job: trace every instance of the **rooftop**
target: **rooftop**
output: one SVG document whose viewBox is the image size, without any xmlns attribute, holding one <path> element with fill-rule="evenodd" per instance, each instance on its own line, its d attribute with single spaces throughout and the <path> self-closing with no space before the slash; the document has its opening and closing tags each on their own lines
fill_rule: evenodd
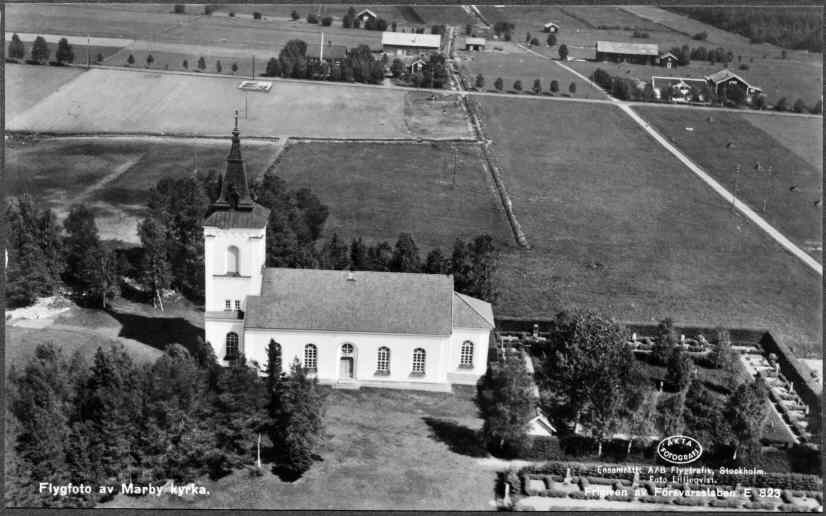
<svg viewBox="0 0 826 516">
<path fill-rule="evenodd" d="M 726 81 L 732 79 L 738 80 L 744 84 L 748 87 L 755 90 L 762 91 L 757 87 L 752 85 L 747 81 L 740 76 L 736 74 L 728 69 L 724 69 L 709 75 L 705 78 L 715 84 L 715 85 Z"/>
<path fill-rule="evenodd" d="M 323 57 L 329 59 L 343 59 L 347 56 L 348 48 L 343 45 L 339 45 L 325 44 L 323 50 Z M 321 47 L 319 44 L 311 44 L 313 45 L 308 45 L 306 53 L 307 57 L 314 58 L 319 58 Z"/>
<path fill-rule="evenodd" d="M 262 295 L 247 297 L 246 328 L 337 331 L 422 335 L 451 335 L 454 326 L 477 328 L 491 328 L 494 321 L 489 303 L 453 293 L 453 276 L 428 274 L 276 268 L 265 268 L 263 274 Z"/>
<path fill-rule="evenodd" d="M 659 48 L 657 44 L 646 44 L 621 42 L 597 41 L 596 46 L 597 52 L 613 53 L 620 54 L 644 55 L 657 56 L 659 55 Z"/>
<path fill-rule="evenodd" d="M 421 34 L 397 32 L 382 32 L 382 45 L 403 46 L 422 48 L 428 48 L 439 49 L 441 45 L 441 36 L 437 34 Z"/>
</svg>

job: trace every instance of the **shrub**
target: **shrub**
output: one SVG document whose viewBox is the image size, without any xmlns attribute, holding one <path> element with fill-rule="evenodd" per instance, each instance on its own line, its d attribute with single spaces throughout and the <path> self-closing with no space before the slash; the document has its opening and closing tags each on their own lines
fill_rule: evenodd
<svg viewBox="0 0 826 516">
<path fill-rule="evenodd" d="M 749 65 L 745 63 L 741 63 L 738 68 L 741 70 L 749 70 Z"/>
<path fill-rule="evenodd" d="M 792 108 L 795 113 L 802 113 L 807 110 L 805 104 L 802 99 L 797 99 L 793 105 L 793 108 Z"/>
<path fill-rule="evenodd" d="M 540 43 L 539 42 L 538 38 L 534 37 L 533 37 L 530 42 L 530 45 L 533 46 L 539 46 Z"/>
<path fill-rule="evenodd" d="M 327 26 L 331 26 L 333 19 L 333 18 L 329 16 L 324 16 L 321 21 L 321 25 L 326 27 Z"/>
<path fill-rule="evenodd" d="M 788 504 L 782 504 L 779 506 L 779 510 L 784 513 L 806 512 L 810 512 L 810 509 L 808 507 L 795 504 L 791 504 L 787 503 Z M 818 510 L 814 512 L 819 512 Z"/>
<path fill-rule="evenodd" d="M 630 502 L 633 500 L 633 496 L 625 496 L 615 495 L 611 494 L 613 495 L 607 495 L 605 498 L 606 501 L 611 501 Z"/>
<path fill-rule="evenodd" d="M 306 18 L 307 22 L 313 24 L 318 24 L 319 20 L 317 16 L 313 13 L 308 13 L 307 17 Z"/>
<path fill-rule="evenodd" d="M 697 496 L 695 497 L 679 497 L 674 499 L 673 502 L 674 504 L 684 506 L 704 506 L 708 500 L 708 497 Z"/>
<path fill-rule="evenodd" d="M 540 496 L 558 498 L 564 498 L 569 494 L 563 490 L 552 489 L 548 489 L 537 494 Z"/>
<path fill-rule="evenodd" d="M 184 14 L 185 12 L 185 6 L 182 4 L 175 4 L 173 8 L 173 13 L 178 14 Z"/>
<path fill-rule="evenodd" d="M 822 112 L 822 100 L 818 100 L 812 107 L 810 110 L 812 114 L 821 114 Z"/>
<path fill-rule="evenodd" d="M 778 505 L 777 503 L 767 502 L 757 502 L 754 501 L 745 503 L 743 507 L 747 509 L 755 510 L 772 511 L 776 510 Z"/>
<path fill-rule="evenodd" d="M 213 5 L 205 5 L 204 8 L 204 14 L 208 16 L 212 14 L 215 10 L 215 6 Z"/>
<path fill-rule="evenodd" d="M 259 12 L 253 12 L 253 17 L 255 20 L 259 20 L 262 18 L 262 14 Z"/>
<path fill-rule="evenodd" d="M 235 17 L 235 13 L 231 11 L 228 14 L 229 17 Z"/>
<path fill-rule="evenodd" d="M 635 30 L 632 35 L 633 38 L 637 38 L 646 39 L 650 37 L 650 33 Z"/>
<path fill-rule="evenodd" d="M 733 508 L 739 508 L 743 503 L 742 499 L 734 498 L 723 498 L 721 499 L 712 499 L 709 503 L 710 507 Z"/>
<path fill-rule="evenodd" d="M 782 111 L 780 112 L 786 111 L 787 107 L 787 101 L 785 97 L 781 97 L 775 104 L 774 106 L 774 110 L 777 111 Z"/>
<path fill-rule="evenodd" d="M 588 487 L 590 483 L 587 477 L 581 476 L 578 480 L 578 486 L 584 491 L 586 487 Z"/>
<path fill-rule="evenodd" d="M 643 496 L 638 499 L 640 502 L 647 503 L 670 504 L 674 502 L 674 499 L 672 497 L 662 496 Z"/>
<path fill-rule="evenodd" d="M 692 36 L 692 39 L 700 41 L 702 41 L 706 40 L 708 36 L 707 32 L 703 31 L 702 32 L 696 33 Z"/>
<path fill-rule="evenodd" d="M 600 477 L 592 477 L 588 476 L 590 477 L 585 477 L 588 483 L 588 484 L 603 485 L 614 485 L 618 481 L 611 479 Z"/>
<path fill-rule="evenodd" d="M 597 493 L 586 493 L 579 491 L 569 492 L 568 498 L 569 497 L 573 499 L 588 500 L 596 500 L 600 499 L 600 495 Z"/>
<path fill-rule="evenodd" d="M 787 489 L 786 489 L 781 492 L 781 498 L 785 503 L 789 504 L 794 503 L 794 496 L 792 492 Z"/>
<path fill-rule="evenodd" d="M 292 20 L 297 21 L 300 17 L 299 13 L 295 10 L 294 9 L 291 13 L 291 16 Z"/>
</svg>

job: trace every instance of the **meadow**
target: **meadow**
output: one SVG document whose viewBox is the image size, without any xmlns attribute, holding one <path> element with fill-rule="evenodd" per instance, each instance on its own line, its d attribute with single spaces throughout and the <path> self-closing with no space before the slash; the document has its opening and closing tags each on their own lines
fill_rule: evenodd
<svg viewBox="0 0 826 516">
<path fill-rule="evenodd" d="M 7 122 L 16 116 L 24 112 L 82 74 L 83 70 L 78 68 L 24 65 L 5 63 L 5 114 Z"/>
<path fill-rule="evenodd" d="M 265 463 L 263 476 L 254 476 L 245 468 L 217 481 L 204 480 L 199 483 L 210 491 L 210 495 L 189 499 L 168 496 L 128 497 L 120 494 L 101 508 L 157 508 L 262 509 L 276 507 L 280 509 L 433 510 L 491 510 L 489 503 L 494 499 L 495 469 L 480 463 L 485 454 L 472 440 L 461 436 L 471 435 L 482 426 L 472 399 L 475 390 L 462 387 L 454 394 L 368 389 L 356 391 L 330 390 L 326 406 L 325 427 L 326 441 L 319 454 L 320 458 L 300 480 L 290 483 L 281 481 L 269 471 L 269 465 Z"/>
<path fill-rule="evenodd" d="M 768 103 L 773 104 L 785 96 L 789 110 L 797 99 L 802 99 L 808 109 L 821 97 L 823 85 L 822 78 L 822 68 L 804 62 L 780 59 L 776 54 L 765 58 L 761 56 L 744 57 L 739 62 L 737 54 L 728 68 L 750 83 L 762 89 Z M 668 69 L 663 67 L 634 64 L 590 61 L 576 61 L 568 64 L 583 75 L 590 76 L 598 67 L 616 76 L 632 78 L 651 83 L 652 76 L 702 78 L 725 68 L 720 64 L 711 65 L 706 61 L 693 61 L 687 66 Z M 747 66 L 748 70 L 738 69 L 741 64 Z"/>
<path fill-rule="evenodd" d="M 233 110 L 239 110 L 241 131 L 244 136 L 278 137 L 377 138 L 414 138 L 431 134 L 430 129 L 421 127 L 414 132 L 408 126 L 405 110 L 407 91 L 328 83 L 313 84 L 274 80 L 271 92 L 244 92 L 238 89 L 240 78 L 158 73 L 150 70 L 140 71 L 93 69 L 83 74 L 59 91 L 8 122 L 9 130 L 54 133 L 117 133 L 175 135 L 225 136 L 231 128 Z M 450 133 L 457 137 L 471 137 L 464 112 L 452 110 L 448 116 L 433 120 L 441 134 Z"/>
<path fill-rule="evenodd" d="M 803 357 L 821 354 L 821 279 L 731 208 L 615 107 L 602 105 L 547 102 L 532 103 L 504 98 L 480 98 L 487 128 L 518 218 L 532 249 L 502 249 L 495 280 L 499 297 L 495 306 L 496 314 L 546 318 L 563 309 L 590 308 L 624 321 L 652 322 L 671 316 L 680 324 L 768 328 Z"/>
<path fill-rule="evenodd" d="M 548 92 L 552 80 L 558 80 L 560 90 L 557 95 L 568 94 L 569 84 L 573 82 L 576 86 L 576 92 L 573 96 L 579 98 L 591 98 L 604 99 L 608 96 L 601 90 L 576 76 L 553 61 L 536 56 L 517 48 L 513 53 L 500 53 L 493 51 L 471 52 L 459 52 L 461 59 L 460 71 L 468 86 L 474 86 L 477 74 L 482 74 L 485 80 L 484 91 L 495 91 L 494 84 L 497 78 L 502 77 L 504 85 L 503 91 L 512 91 L 515 80 L 521 80 L 523 91 L 530 91 L 536 78 L 540 79 L 543 92 Z M 500 46 L 509 45 L 500 42 Z"/>
<path fill-rule="evenodd" d="M 662 134 L 723 185 L 747 203 L 780 231 L 822 262 L 822 166 L 816 167 L 800 157 L 766 132 L 753 125 L 737 113 L 725 112 L 710 113 L 701 111 L 641 106 L 634 108 Z M 765 116 L 762 118 L 787 118 Z"/>
<path fill-rule="evenodd" d="M 807 118 L 797 117 L 764 116 L 747 112 L 743 112 L 740 117 L 769 135 L 810 165 L 822 173 L 823 169 L 823 123 L 822 118 L 811 117 Z"/>
<path fill-rule="evenodd" d="M 469 144 L 393 143 L 301 143 L 289 145 L 280 156 L 275 170 L 292 188 L 309 187 L 331 210 L 324 228 L 324 236 L 329 237 L 334 232 L 348 240 L 360 236 L 369 242 L 386 240 L 393 244 L 401 232 L 411 233 L 421 252 L 437 246 L 449 253 L 456 238 L 470 239 L 482 233 L 490 234 L 499 245 L 508 245 L 514 241 L 490 175 L 483 166 L 481 152 L 477 146 Z"/>
<path fill-rule="evenodd" d="M 185 177 L 198 171 L 205 172 L 212 170 L 223 172 L 229 147 L 229 139 L 196 143 L 191 141 L 175 142 L 152 140 L 104 140 L 91 138 L 35 141 L 13 139 L 7 143 L 6 166 L 8 192 L 12 195 L 30 194 L 44 206 L 53 210 L 61 221 L 67 214 L 72 203 L 85 203 L 95 214 L 101 238 L 137 242 L 137 221 L 144 216 L 149 189 L 163 177 Z M 249 176 L 252 180 L 265 171 L 275 158 L 280 149 L 280 144 L 244 142 L 243 152 Z"/>
</svg>

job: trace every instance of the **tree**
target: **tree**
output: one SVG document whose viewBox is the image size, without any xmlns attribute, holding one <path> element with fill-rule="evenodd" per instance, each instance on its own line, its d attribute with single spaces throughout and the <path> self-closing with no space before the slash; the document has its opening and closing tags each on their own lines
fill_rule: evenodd
<svg viewBox="0 0 826 516">
<path fill-rule="evenodd" d="M 369 266 L 368 247 L 364 244 L 363 240 L 360 238 L 355 238 L 351 241 L 350 250 L 350 264 L 351 270 L 360 271 L 369 270 Z"/>
<path fill-rule="evenodd" d="M 127 59 L 127 65 L 132 66 L 130 65 L 134 65 L 135 61 L 134 55 L 130 54 Z"/>
<path fill-rule="evenodd" d="M 206 62 L 204 57 L 203 56 L 199 58 L 197 64 L 198 69 L 202 71 L 206 69 Z"/>
<path fill-rule="evenodd" d="M 266 65 L 265 76 L 272 77 L 281 77 L 281 69 L 280 62 L 275 58 L 270 58 Z"/>
<path fill-rule="evenodd" d="M 473 261 L 471 253 L 466 243 L 460 239 L 457 238 L 454 243 L 451 257 L 450 268 L 450 272 L 453 276 L 455 289 L 460 292 L 465 292 L 471 288 L 472 282 L 472 277 Z"/>
<path fill-rule="evenodd" d="M 319 388 L 317 378 L 309 378 L 297 358 L 291 363 L 290 376 L 282 381 L 282 387 L 279 391 L 278 404 L 281 410 L 275 426 L 277 430 L 270 434 L 276 456 L 275 472 L 283 479 L 292 481 L 304 474 L 311 466 L 318 447 L 322 439 L 324 407 L 325 399 Z"/>
<path fill-rule="evenodd" d="M 603 319 L 591 312 L 576 312 L 571 314 L 563 313 L 556 316 L 547 346 L 549 353 L 544 364 L 545 375 L 547 379 L 543 399 L 551 414 L 568 422 L 572 429 L 579 425 L 597 442 L 600 455 L 603 441 L 620 426 L 623 407 L 630 405 L 629 400 L 640 400 L 640 391 L 644 388 L 645 382 L 637 367 L 630 349 L 626 344 L 626 332 L 621 326 L 609 320 Z"/>
<path fill-rule="evenodd" d="M 321 19 L 321 25 L 327 27 L 331 26 L 333 19 L 333 18 L 329 16 L 326 16 Z"/>
<path fill-rule="evenodd" d="M 655 342 L 651 355 L 651 359 L 654 364 L 665 365 L 678 341 L 676 330 L 673 325 L 673 320 L 667 317 L 658 324 Z"/>
<path fill-rule="evenodd" d="M 540 94 L 542 90 L 541 83 L 540 79 L 535 79 L 534 83 L 533 84 L 533 90 L 534 94 L 538 95 Z"/>
<path fill-rule="evenodd" d="M 42 36 L 37 36 L 33 44 L 31 52 L 31 56 L 32 60 L 36 62 L 41 64 L 48 61 L 50 53 L 48 46 L 45 40 Z"/>
<path fill-rule="evenodd" d="M 781 97 L 775 104 L 774 106 L 774 110 L 782 112 L 787 110 L 787 101 L 785 97 Z"/>
<path fill-rule="evenodd" d="M 347 270 L 351 267 L 349 252 L 349 248 L 345 243 L 340 241 L 337 233 L 333 233 L 332 237 L 324 244 L 320 254 L 320 260 L 322 268 L 338 270 Z"/>
<path fill-rule="evenodd" d="M 537 37 L 533 37 L 530 42 L 530 45 L 533 46 L 539 46 L 539 40 Z"/>
<path fill-rule="evenodd" d="M 404 73 L 405 67 L 403 62 L 399 58 L 395 58 L 391 65 L 391 72 L 394 78 L 400 78 Z"/>
<path fill-rule="evenodd" d="M 222 71 L 222 65 L 219 59 L 218 61 L 217 59 L 215 67 L 216 69 L 216 73 L 221 73 Z"/>
<path fill-rule="evenodd" d="M 355 9 L 351 6 L 343 17 L 342 20 L 342 24 L 343 28 L 353 28 L 356 13 Z"/>
<path fill-rule="evenodd" d="M 807 109 L 805 104 L 802 99 L 798 98 L 793 105 L 793 109 L 792 107 L 793 112 L 798 113 L 803 113 L 808 110 Z"/>
<path fill-rule="evenodd" d="M 440 249 L 433 249 L 427 254 L 424 271 L 429 274 L 447 274 L 449 270 L 449 263 L 442 253 Z"/>
<path fill-rule="evenodd" d="M 694 365 L 690 358 L 678 347 L 673 347 L 667 363 L 667 370 L 664 382 L 672 389 L 676 391 L 681 391 L 687 388 L 692 378 L 692 372 Z"/>
<path fill-rule="evenodd" d="M 401 233 L 399 236 L 394 248 L 392 260 L 390 266 L 392 272 L 419 272 L 421 269 L 420 259 L 418 249 L 411 235 L 407 233 Z"/>
<path fill-rule="evenodd" d="M 318 24 L 319 20 L 317 15 L 313 13 L 308 13 L 306 19 L 308 23 L 313 24 Z"/>
<path fill-rule="evenodd" d="M 521 80 L 516 80 L 513 85 L 513 89 L 518 92 L 520 92 L 522 89 L 522 85 Z"/>
<path fill-rule="evenodd" d="M 686 431 L 693 437 L 708 447 L 709 451 L 717 445 L 726 443 L 729 439 L 729 425 L 723 413 L 724 405 L 720 398 L 711 392 L 702 382 L 695 380 L 690 383 L 686 393 L 683 416 Z"/>
<path fill-rule="evenodd" d="M 822 100 L 820 99 L 811 107 L 810 112 L 813 114 L 822 114 Z"/>
<path fill-rule="evenodd" d="M 187 58 L 182 61 L 182 67 L 187 70 L 188 70 L 188 66 L 189 66 Z"/>
<path fill-rule="evenodd" d="M 282 73 L 285 77 L 300 78 L 306 78 L 307 62 L 306 55 L 307 45 L 303 40 L 294 39 L 287 42 L 280 52 L 278 59 L 281 65 Z"/>
<path fill-rule="evenodd" d="M 557 93 L 559 90 L 559 84 L 557 80 L 552 80 L 550 84 L 550 91 L 553 93 Z"/>
<path fill-rule="evenodd" d="M 546 41 L 548 46 L 551 47 L 555 46 L 557 42 L 557 38 L 556 38 L 555 34 L 551 33 L 548 36 Z"/>
<path fill-rule="evenodd" d="M 66 269 L 64 273 L 64 281 L 75 289 L 75 293 L 83 303 L 105 307 L 108 301 L 114 293 L 112 273 L 114 265 L 111 254 L 104 249 L 100 241 L 93 214 L 88 209 L 85 205 L 76 204 L 71 207 L 68 215 L 64 222 L 64 228 L 67 234 L 64 243 L 66 254 Z"/>
<path fill-rule="evenodd" d="M 732 362 L 737 359 L 737 354 L 731 349 L 731 341 L 729 332 L 724 328 L 718 328 L 716 341 L 711 351 L 708 356 L 708 362 L 712 367 L 720 369 L 730 367 Z"/>
<path fill-rule="evenodd" d="M 138 234 L 144 251 L 141 275 L 141 281 L 153 290 L 153 304 L 158 307 L 157 302 L 162 299 L 161 290 L 169 288 L 172 279 L 171 266 L 167 253 L 167 229 L 161 225 L 155 217 L 151 215 L 138 224 Z"/>
<path fill-rule="evenodd" d="M 152 54 L 148 54 L 146 60 L 147 67 L 151 67 L 154 61 L 154 56 L 153 58 Z"/>
<path fill-rule="evenodd" d="M 470 255 L 470 272 L 468 285 L 463 288 L 460 292 L 490 302 L 494 302 L 495 294 L 493 288 L 493 282 L 492 278 L 494 267 L 494 247 L 492 238 L 487 233 L 476 237 L 471 243 L 468 248 Z"/>
<path fill-rule="evenodd" d="M 233 62 L 231 66 L 231 70 L 233 74 L 237 73 L 238 69 L 239 68 L 237 63 Z"/>
<path fill-rule="evenodd" d="M 754 459 L 760 451 L 760 439 L 763 427 L 769 412 L 767 387 L 762 379 L 742 384 L 737 388 L 729 399 L 724 412 L 724 418 L 730 425 L 733 437 L 728 443 L 733 449 L 733 459 L 736 459 L 739 451 L 741 459 Z"/>
<path fill-rule="evenodd" d="M 293 21 L 297 21 L 300 17 L 299 13 L 295 10 L 294 9 L 291 13 L 291 17 Z"/>
<path fill-rule="evenodd" d="M 178 14 L 184 14 L 185 12 L 185 6 L 182 4 L 175 4 L 173 7 L 173 13 Z"/>
<path fill-rule="evenodd" d="M 8 54 L 10 58 L 15 59 L 23 59 L 25 55 L 25 46 L 16 33 L 14 33 L 8 47 Z"/>
<path fill-rule="evenodd" d="M 103 57 L 102 53 L 98 53 L 95 58 L 95 62 L 99 64 L 103 62 L 104 57 Z"/>
<path fill-rule="evenodd" d="M 573 95 L 576 93 L 576 84 L 575 82 L 571 82 L 569 85 L 569 92 L 572 96 Z"/>
<path fill-rule="evenodd" d="M 503 81 L 501 77 L 499 77 L 495 80 L 494 85 L 495 89 L 500 92 L 503 90 Z"/>
<path fill-rule="evenodd" d="M 655 424 L 657 412 L 656 402 L 657 396 L 655 391 L 649 389 L 640 393 L 640 403 L 634 408 L 629 408 L 624 420 L 629 437 L 627 446 L 626 455 L 630 455 L 633 443 L 635 437 L 642 439 L 644 443 L 648 442 L 651 435 L 656 435 L 656 426 Z"/>
<path fill-rule="evenodd" d="M 518 457 L 523 448 L 527 439 L 526 428 L 528 421 L 534 416 L 535 400 L 533 393 L 533 382 L 525 367 L 524 362 L 520 356 L 506 358 L 489 364 L 486 374 L 477 382 L 477 391 L 476 402 L 480 416 L 483 420 L 482 437 L 486 447 L 492 453 L 507 458 Z"/>
<path fill-rule="evenodd" d="M 568 56 L 568 49 L 567 45 L 563 44 L 559 47 L 558 51 L 559 59 L 563 61 L 566 61 Z"/>
<path fill-rule="evenodd" d="M 475 86 L 477 90 L 482 90 L 484 89 L 485 81 L 483 76 L 481 73 L 477 75 L 475 82 Z"/>
</svg>

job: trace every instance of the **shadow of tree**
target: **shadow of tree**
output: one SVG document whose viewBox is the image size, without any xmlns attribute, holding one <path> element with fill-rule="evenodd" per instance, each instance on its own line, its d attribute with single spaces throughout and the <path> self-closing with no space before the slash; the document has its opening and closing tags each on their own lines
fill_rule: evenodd
<svg viewBox="0 0 826 516">
<path fill-rule="evenodd" d="M 473 457 L 486 457 L 488 454 L 482 443 L 480 432 L 463 426 L 453 421 L 433 418 L 424 416 L 423 420 L 431 430 L 431 435 L 435 440 L 446 443 L 450 450 L 456 453 Z"/>
<path fill-rule="evenodd" d="M 108 309 L 109 314 L 121 323 L 122 327 L 119 336 L 136 340 L 157 349 L 164 350 L 170 343 L 177 343 L 182 345 L 191 353 L 196 353 L 198 349 L 198 338 L 204 339 L 203 329 L 195 326 L 185 319 L 180 317 L 151 317 L 135 314 L 124 313 Z"/>
</svg>

